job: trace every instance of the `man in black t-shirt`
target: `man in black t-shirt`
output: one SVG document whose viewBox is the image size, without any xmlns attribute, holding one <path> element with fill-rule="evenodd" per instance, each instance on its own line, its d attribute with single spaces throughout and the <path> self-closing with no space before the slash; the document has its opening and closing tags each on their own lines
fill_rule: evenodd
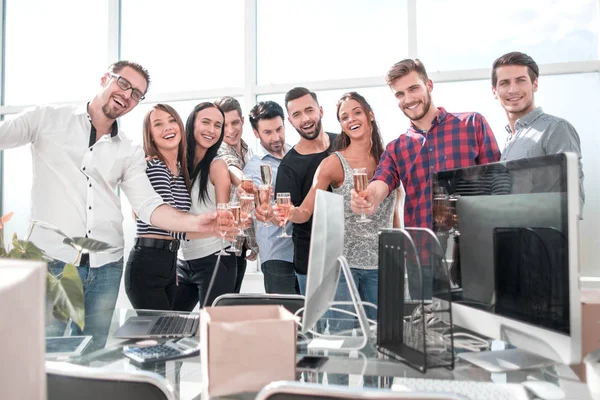
<svg viewBox="0 0 600 400">
<path fill-rule="evenodd" d="M 286 154 L 279 167 L 276 179 L 275 193 L 290 193 L 291 201 L 294 206 L 299 207 L 312 186 L 314 175 L 319 165 L 333 150 L 333 145 L 337 135 L 324 132 L 322 122 L 323 111 L 319 104 L 315 93 L 301 87 L 296 87 L 286 93 L 285 100 L 289 120 L 301 137 L 300 141 Z M 307 222 L 293 225 L 294 265 L 301 293 L 305 294 L 312 221 L 312 216 Z"/>
</svg>

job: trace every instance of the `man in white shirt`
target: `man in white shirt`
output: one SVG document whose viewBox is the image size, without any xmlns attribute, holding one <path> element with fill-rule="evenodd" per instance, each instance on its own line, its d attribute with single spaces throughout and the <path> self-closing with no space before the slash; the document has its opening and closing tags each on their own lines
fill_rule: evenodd
<svg viewBox="0 0 600 400">
<path fill-rule="evenodd" d="M 50 223 L 70 237 L 87 237 L 105 242 L 120 249 L 118 251 L 86 255 L 76 264 L 84 287 L 86 318 L 83 332 L 72 323 L 72 334 L 94 335 L 93 348 L 100 348 L 104 346 L 118 295 L 123 266 L 123 216 L 117 191 L 117 186 L 124 192 L 138 217 L 145 222 L 170 231 L 197 232 L 211 237 L 216 217 L 214 213 L 195 216 L 175 209 L 164 203 L 159 195 L 155 193 L 146 175 L 146 164 L 143 150 L 125 137 L 118 127 L 116 120 L 130 111 L 145 97 L 150 81 L 148 73 L 141 65 L 126 61 L 118 61 L 100 78 L 100 91 L 87 105 L 41 106 L 35 107 L 0 125 L 0 149 L 13 148 L 30 143 L 33 157 L 33 184 L 31 206 L 31 219 Z M 62 243 L 62 238 L 47 229 L 35 228 L 29 238 L 55 260 L 48 265 L 54 275 L 62 274 L 65 263 L 76 262 L 76 251 Z M 62 335 L 66 326 L 58 321 L 47 329 L 47 335 Z"/>
</svg>

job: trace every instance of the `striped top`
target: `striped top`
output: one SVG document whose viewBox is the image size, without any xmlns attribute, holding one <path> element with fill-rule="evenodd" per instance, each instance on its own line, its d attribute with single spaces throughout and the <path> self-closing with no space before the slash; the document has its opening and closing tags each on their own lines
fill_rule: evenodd
<svg viewBox="0 0 600 400">
<path fill-rule="evenodd" d="M 189 211 L 191 206 L 190 196 L 186 187 L 179 163 L 178 168 L 180 172 L 178 176 L 174 176 L 166 165 L 161 161 L 157 159 L 153 159 L 147 162 L 146 173 L 156 193 L 160 195 L 164 202 L 181 211 Z M 137 236 L 148 234 L 153 234 L 165 236 L 170 236 L 176 239 L 185 240 L 185 232 L 171 232 L 149 225 L 137 218 L 136 217 L 137 231 Z"/>
</svg>

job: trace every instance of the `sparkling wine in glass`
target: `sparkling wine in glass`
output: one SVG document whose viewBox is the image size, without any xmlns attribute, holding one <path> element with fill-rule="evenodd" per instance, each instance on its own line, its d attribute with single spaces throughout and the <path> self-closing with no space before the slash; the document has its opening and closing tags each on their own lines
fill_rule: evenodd
<svg viewBox="0 0 600 400">
<path fill-rule="evenodd" d="M 364 192 L 366 191 L 368 183 L 367 174 L 367 168 L 358 168 L 353 170 L 353 174 L 354 188 L 358 195 L 364 198 Z M 361 209 L 361 215 L 357 222 L 362 223 L 372 221 L 366 217 L 363 209 Z"/>
<path fill-rule="evenodd" d="M 240 198 L 240 204 L 241 210 L 243 217 L 241 220 L 243 222 L 247 222 L 252 217 L 251 214 L 254 209 L 255 205 L 254 200 L 254 194 L 250 194 L 246 193 L 248 194 L 243 194 Z"/>
<path fill-rule="evenodd" d="M 219 252 L 214 255 L 229 256 L 229 253 L 224 250 L 226 244 L 225 238 L 229 227 L 225 224 L 220 224 L 221 220 L 229 218 L 229 211 L 230 213 L 229 203 L 217 203 L 217 222 L 218 220 L 217 229 L 217 233 L 221 236 L 222 240 L 222 244 L 220 252 Z"/>
<path fill-rule="evenodd" d="M 266 163 L 260 165 L 261 180 L 264 185 L 271 185 L 272 183 L 272 168 L 270 164 Z"/>
<path fill-rule="evenodd" d="M 238 228 L 238 232 L 236 236 L 245 236 L 243 231 L 241 230 L 240 225 L 241 209 L 239 201 L 232 201 L 228 204 L 230 205 L 230 210 L 233 215 L 235 224 Z M 237 239 L 228 250 L 230 252 L 235 253 L 240 250 L 236 247 Z"/>
<path fill-rule="evenodd" d="M 270 184 L 263 184 L 258 187 L 258 197 L 257 206 L 264 210 L 268 210 L 271 206 L 270 202 L 271 198 Z M 264 228 L 269 225 L 266 219 L 263 223 Z"/>
<path fill-rule="evenodd" d="M 286 233 L 286 226 L 289 218 L 291 202 L 290 193 L 278 193 L 276 198 L 278 210 L 282 215 L 284 219 L 282 229 L 282 233 L 277 237 L 292 237 Z"/>
</svg>

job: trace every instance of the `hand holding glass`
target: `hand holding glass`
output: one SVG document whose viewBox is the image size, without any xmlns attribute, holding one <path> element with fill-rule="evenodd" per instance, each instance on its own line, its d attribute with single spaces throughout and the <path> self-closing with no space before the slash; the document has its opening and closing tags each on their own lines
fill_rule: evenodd
<svg viewBox="0 0 600 400">
<path fill-rule="evenodd" d="M 267 219 L 263 222 L 263 226 L 268 226 L 268 219 L 272 216 L 271 201 L 270 203 L 271 195 L 271 186 L 267 184 L 259 185 L 258 192 L 258 200 L 257 204 L 259 209 L 259 213 Z"/>
<path fill-rule="evenodd" d="M 230 210 L 229 203 L 217 203 L 217 233 L 222 237 L 222 243 L 221 250 L 215 255 L 228 256 L 230 255 L 224 250 L 225 246 L 225 238 L 227 234 L 229 227 L 228 221 L 230 218 Z"/>
</svg>

